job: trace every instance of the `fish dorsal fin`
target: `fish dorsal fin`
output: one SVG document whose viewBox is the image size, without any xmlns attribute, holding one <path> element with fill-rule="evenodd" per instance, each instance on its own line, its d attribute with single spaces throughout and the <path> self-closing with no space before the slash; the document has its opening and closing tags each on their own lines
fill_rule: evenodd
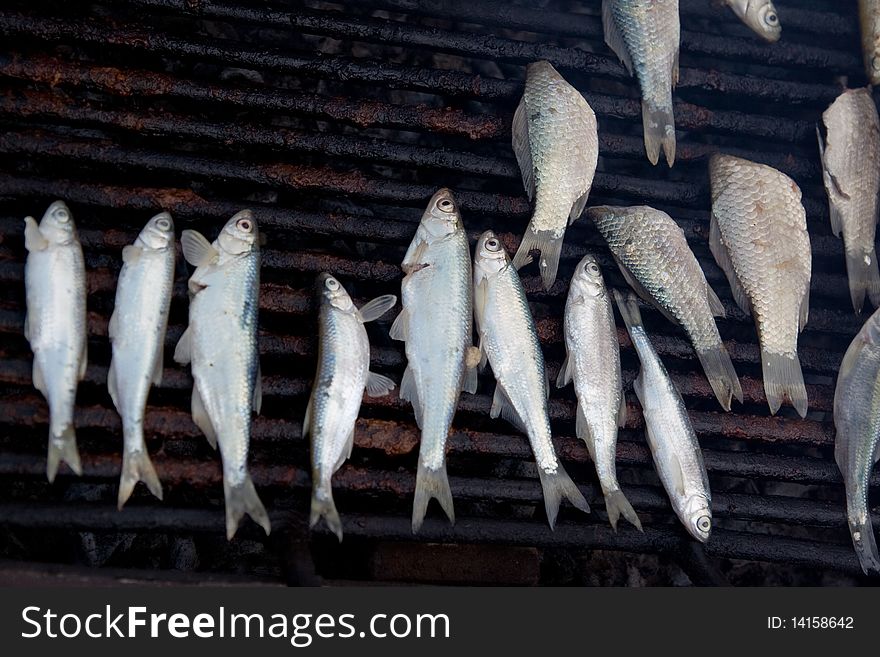
<svg viewBox="0 0 880 657">
<path fill-rule="evenodd" d="M 208 264 L 216 259 L 219 255 L 217 251 L 205 237 L 197 231 L 193 230 L 183 230 L 181 237 L 181 245 L 184 257 L 189 264 L 196 267 L 202 266 Z"/>
<path fill-rule="evenodd" d="M 373 372 L 368 372 L 368 375 L 365 388 L 368 396 L 373 397 L 380 397 L 385 396 L 391 392 L 396 386 L 393 380 L 383 375 Z"/>
<path fill-rule="evenodd" d="M 195 381 L 192 390 L 191 409 L 192 419 L 196 425 L 203 433 L 211 446 L 217 450 L 217 436 L 211 420 L 205 407 L 204 402 L 199 390 L 198 384 Z"/>
<path fill-rule="evenodd" d="M 174 361 L 181 365 L 185 365 L 190 363 L 192 359 L 192 336 L 191 327 L 188 326 L 177 343 L 173 357 Z"/>
<path fill-rule="evenodd" d="M 384 295 L 374 299 L 367 303 L 359 310 L 359 314 L 361 321 L 365 323 L 376 320 L 383 315 L 395 305 L 398 298 L 394 295 Z"/>
<path fill-rule="evenodd" d="M 117 314 L 115 310 L 111 315 L 108 325 L 108 336 L 111 341 L 118 335 L 118 323 Z"/>
<path fill-rule="evenodd" d="M 309 398 L 306 409 L 303 421 L 301 435 L 303 439 L 308 438 L 311 432 L 311 417 L 314 394 L 314 388 L 313 391 Z"/>
<path fill-rule="evenodd" d="M 78 380 L 81 381 L 85 378 L 88 360 L 88 345 L 87 336 L 84 334 L 81 348 L 78 375 Z"/>
<path fill-rule="evenodd" d="M 107 384 L 108 390 L 115 407 L 119 410 L 118 393 L 115 370 L 113 361 L 111 358 L 111 363 L 108 372 Z"/>
<path fill-rule="evenodd" d="M 602 18 L 605 42 L 616 54 L 627 69 L 631 76 L 633 72 L 633 65 L 626 45 L 613 17 L 612 0 L 603 0 L 602 5 Z"/>
<path fill-rule="evenodd" d="M 706 285 L 706 289 L 707 299 L 713 316 L 722 318 L 726 316 L 726 312 L 724 307 L 717 294 L 707 282 Z"/>
<path fill-rule="evenodd" d="M 143 251 L 143 248 L 133 245 L 126 245 L 122 251 L 122 256 L 123 262 L 127 264 L 134 263 L 138 261 Z"/>
<path fill-rule="evenodd" d="M 535 193 L 535 175 L 529 140 L 528 115 L 524 96 L 518 105 L 513 118 L 512 131 L 512 145 L 521 173 L 523 183 L 529 202 L 533 200 Z"/>
<path fill-rule="evenodd" d="M 258 416 L 261 412 L 262 396 L 262 381 L 261 366 L 259 362 L 257 364 L 257 371 L 255 379 L 254 389 L 252 401 L 252 409 Z"/>
<path fill-rule="evenodd" d="M 483 325 L 483 320 L 487 298 L 488 279 L 484 277 L 480 279 L 474 288 L 474 313 L 478 328 Z M 482 342 L 481 344 L 481 351 L 482 349 Z"/>
<path fill-rule="evenodd" d="M 622 428 L 625 427 L 627 418 L 627 408 L 625 395 L 621 391 L 621 396 L 617 419 L 618 427 Z"/>
<path fill-rule="evenodd" d="M 558 389 L 564 387 L 570 383 L 572 379 L 573 361 L 574 360 L 571 356 L 570 352 L 566 352 L 566 357 L 559 371 L 556 383 Z"/>
<path fill-rule="evenodd" d="M 395 340 L 404 341 L 408 340 L 409 329 L 408 312 L 406 308 L 403 308 L 392 324 L 389 334 L 390 338 Z"/>
<path fill-rule="evenodd" d="M 32 381 L 35 388 L 45 396 L 47 395 L 47 388 L 44 375 L 36 357 L 33 361 L 32 374 Z"/>
<path fill-rule="evenodd" d="M 49 244 L 48 240 L 44 237 L 36 221 L 33 217 L 29 216 L 25 218 L 25 246 L 28 252 L 33 252 L 45 250 Z"/>
<path fill-rule="evenodd" d="M 803 331 L 809 317 L 810 291 L 809 281 L 806 286 L 800 303 L 799 314 L 799 331 Z"/>
<path fill-rule="evenodd" d="M 521 418 L 514 408 L 505 392 L 500 384 L 496 384 L 496 387 L 490 412 L 490 417 L 494 419 L 500 416 L 515 426 L 524 433 L 528 433 L 526 428 Z"/>
<path fill-rule="evenodd" d="M 586 205 L 590 191 L 589 188 L 583 195 L 576 200 L 572 207 L 569 217 L 569 225 L 573 224 L 582 214 Z"/>
<path fill-rule="evenodd" d="M 823 181 L 829 200 L 829 214 L 833 234 L 837 237 L 841 237 L 842 225 L 841 205 L 843 200 L 848 200 L 850 197 L 843 189 L 836 177 L 832 173 L 826 159 L 826 146 L 818 125 L 817 124 L 816 130 L 823 176 Z"/>
<path fill-rule="evenodd" d="M 751 315 L 751 305 L 749 299 L 741 285 L 735 271 L 727 249 L 723 243 L 716 215 L 712 211 L 710 221 L 709 247 L 717 263 L 727 277 L 733 297 L 740 309 L 747 315 Z"/>
<path fill-rule="evenodd" d="M 334 472 L 338 470 L 343 465 L 346 460 L 350 459 L 353 449 L 355 427 L 353 425 L 346 439 L 342 450 L 340 453 L 338 460 L 334 465 Z"/>
</svg>

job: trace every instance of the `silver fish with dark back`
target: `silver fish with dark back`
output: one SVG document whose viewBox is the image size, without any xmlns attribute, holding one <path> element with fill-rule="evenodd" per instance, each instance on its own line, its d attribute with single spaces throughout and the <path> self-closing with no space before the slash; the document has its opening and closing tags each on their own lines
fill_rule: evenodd
<svg viewBox="0 0 880 657">
<path fill-rule="evenodd" d="M 770 43 L 776 42 L 780 39 L 782 28 L 777 12 L 771 0 L 715 0 L 715 4 L 728 6 L 738 18 L 763 39 Z"/>
</svg>

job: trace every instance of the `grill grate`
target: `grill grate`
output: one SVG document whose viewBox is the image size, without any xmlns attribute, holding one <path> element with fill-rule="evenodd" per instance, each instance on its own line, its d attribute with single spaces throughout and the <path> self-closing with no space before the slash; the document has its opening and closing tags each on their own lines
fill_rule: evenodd
<svg viewBox="0 0 880 657">
<path fill-rule="evenodd" d="M 89 14 L 65 4 L 10 1 L 0 12 L 0 334 L 0 557 L 123 568 L 164 568 L 309 582 L 313 572 L 328 579 L 450 580 L 443 569 L 419 568 L 438 547 L 467 551 L 469 581 L 533 583 L 614 582 L 626 565 L 641 571 L 642 582 L 696 582 L 850 582 L 862 580 L 845 523 L 842 485 L 833 458 L 833 376 L 860 322 L 849 309 L 842 245 L 830 232 L 814 134 L 814 122 L 839 91 L 838 75 L 863 84 L 855 11 L 828 0 L 791 0 L 782 10 L 783 40 L 766 47 L 728 12 L 714 12 L 704 0 L 682 0 L 682 76 L 675 95 L 679 145 L 675 169 L 649 166 L 644 155 L 637 87 L 603 43 L 598 2 L 554 0 L 543 2 L 380 0 L 349 2 L 291 1 L 266 11 L 262 3 L 191 0 L 126 0 L 95 2 Z M 441 185 L 455 189 L 471 238 L 492 227 L 512 253 L 530 215 L 508 139 L 511 116 L 521 93 L 525 62 L 547 58 L 587 96 L 600 121 L 600 162 L 589 204 L 652 204 L 677 219 L 729 314 L 718 323 L 742 382 L 746 404 L 721 413 L 684 334 L 651 309 L 644 314 L 655 345 L 685 397 L 710 472 L 716 529 L 704 552 L 685 538 L 659 485 L 643 437 L 640 411 L 630 386 L 638 364 L 623 327 L 619 327 L 630 420 L 620 436 L 618 459 L 621 482 L 647 530 L 609 529 L 586 448 L 574 438 L 573 390 L 553 391 L 550 410 L 559 452 L 596 510 L 588 518 L 564 508 L 555 533 L 545 524 L 540 490 L 527 441 L 505 423 L 488 419 L 493 382 L 485 374 L 477 396 L 463 396 L 451 438 L 448 469 L 459 521 L 452 529 L 434 506 L 415 544 L 408 528 L 419 436 L 409 407 L 396 397 L 364 400 L 352 460 L 333 479 L 347 540 L 319 533 L 309 543 L 303 517 L 308 505 L 308 444 L 298 439 L 314 367 L 316 323 L 311 281 L 323 269 L 337 274 L 358 302 L 399 289 L 399 265 L 428 197 Z M 151 394 L 146 421 L 147 442 L 167 495 L 160 504 L 138 489 L 123 513 L 115 510 L 122 430 L 104 385 L 111 352 L 106 337 L 122 249 L 159 207 L 212 238 L 226 217 L 250 206 L 269 239 L 263 258 L 260 320 L 264 407 L 254 424 L 251 471 L 277 531 L 266 541 L 249 522 L 231 545 L 224 542 L 219 461 L 189 419 L 189 374 L 169 361 L 186 321 L 185 265 L 180 259 L 166 347 L 165 380 Z M 803 189 L 814 259 L 810 321 L 799 343 L 811 411 L 804 421 L 787 408 L 774 418 L 766 411 L 754 325 L 735 306 L 708 249 L 708 153 L 720 150 L 765 162 L 793 176 Z M 24 313 L 22 216 L 42 211 L 56 197 L 68 201 L 80 228 L 89 276 L 89 369 L 79 391 L 76 420 L 85 476 L 44 481 L 47 407 L 30 382 L 30 353 L 21 332 Z M 624 285 L 597 233 L 584 218 L 568 230 L 557 284 L 545 293 L 533 269 L 523 272 L 553 381 L 563 356 L 561 321 L 568 279 L 579 257 L 596 249 L 610 285 Z M 399 381 L 404 363 L 401 345 L 388 339 L 389 316 L 370 326 L 374 368 Z M 539 565 L 527 582 L 513 568 L 499 567 L 505 551 Z"/>
</svg>

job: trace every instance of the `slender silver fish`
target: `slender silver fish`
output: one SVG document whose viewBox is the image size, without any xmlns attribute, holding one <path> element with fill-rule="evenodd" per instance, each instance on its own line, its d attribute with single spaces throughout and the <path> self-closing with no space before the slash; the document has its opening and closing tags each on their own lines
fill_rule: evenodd
<svg viewBox="0 0 880 657">
<path fill-rule="evenodd" d="M 641 89 L 644 136 L 647 155 L 652 164 L 657 165 L 662 146 L 669 167 L 675 160 L 676 140 L 671 89 L 678 83 L 680 29 L 678 0 L 603 0 L 602 7 L 605 41 L 622 61 L 631 75 L 636 74 Z"/>
<path fill-rule="evenodd" d="M 728 6 L 734 13 L 740 19 L 757 34 L 766 41 L 771 43 L 780 40 L 782 27 L 776 10 L 771 0 L 715 0 L 715 4 Z"/>
<path fill-rule="evenodd" d="M 673 321 L 681 325 L 688 335 L 719 402 L 725 410 L 730 410 L 732 397 L 742 402 L 742 389 L 728 353 L 721 339 L 714 317 L 726 314 L 722 304 L 706 280 L 702 270 L 686 241 L 683 231 L 666 213 L 646 206 L 622 207 L 602 206 L 588 209 L 588 214 L 606 240 L 626 280 L 641 297 L 651 303 Z"/>
<path fill-rule="evenodd" d="M 60 462 L 65 461 L 76 474 L 81 474 L 81 464 L 76 442 L 73 418 L 77 385 L 85 374 L 87 361 L 86 302 L 86 279 L 83 253 L 71 212 L 61 200 L 50 205 L 39 224 L 30 216 L 25 218 L 25 245 L 28 252 L 25 268 L 25 279 L 27 310 L 23 332 L 34 353 L 33 384 L 47 400 L 50 412 L 50 432 L 48 444 L 47 475 L 50 482 L 54 481 Z"/>
<path fill-rule="evenodd" d="M 865 72 L 871 85 L 880 84 L 880 0 L 859 0 L 859 10 L 861 41 Z"/>
<path fill-rule="evenodd" d="M 560 504 L 563 496 L 584 512 L 589 512 L 589 506 L 557 457 L 552 440 L 548 409 L 549 385 L 536 329 L 520 279 L 503 246 L 492 231 L 487 231 L 478 239 L 474 259 L 474 306 L 482 356 L 491 366 L 497 383 L 490 414 L 493 419 L 502 416 L 528 436 L 535 457 L 544 495 L 545 508 L 550 526 L 554 527 Z"/>
<path fill-rule="evenodd" d="M 539 265 L 544 287 L 549 290 L 555 280 L 566 227 L 580 216 L 586 204 L 598 161 L 598 145 L 597 122 L 594 112 L 582 95 L 564 80 L 550 63 L 543 61 L 528 65 L 524 95 L 514 115 L 512 144 L 521 172 L 524 186 L 530 201 L 534 200 L 534 213 L 513 262 L 518 269 L 525 264 L 532 249 L 541 251 Z"/>
<path fill-rule="evenodd" d="M 445 188 L 437 191 L 429 202 L 402 264 L 405 275 L 401 287 L 403 308 L 391 328 L 390 337 L 404 341 L 408 364 L 401 381 L 400 398 L 411 403 L 422 434 L 411 527 L 414 533 L 421 528 L 429 501 L 435 497 L 454 524 L 453 502 L 446 472 L 446 442 L 462 389 L 473 394 L 476 390 L 479 353 L 472 345 L 472 313 L 471 262 L 467 238 L 457 203 L 451 191 Z"/>
<path fill-rule="evenodd" d="M 585 442 L 596 468 L 603 494 L 610 523 L 616 531 L 618 519 L 621 514 L 641 531 L 639 518 L 621 490 L 616 476 L 616 452 L 618 425 L 624 426 L 626 418 L 626 405 L 623 393 L 618 341 L 612 306 L 598 262 L 594 256 L 588 254 L 578 264 L 571 282 L 564 317 L 564 332 L 567 355 L 557 379 L 557 387 L 564 387 L 573 379 L 578 402 L 576 424 L 577 435 Z"/>
<path fill-rule="evenodd" d="M 229 220 L 213 244 L 196 231 L 184 230 L 180 242 L 187 262 L 196 268 L 189 281 L 190 302 L 189 325 L 177 345 L 173 359 L 180 364 L 191 363 L 194 382 L 192 394 L 192 417 L 213 447 L 219 446 L 222 459 L 227 531 L 227 536 L 231 541 L 242 517 L 247 514 L 270 533 L 269 518 L 257 494 L 247 468 L 252 411 L 260 412 L 262 395 L 257 333 L 260 257 L 258 228 L 250 210 L 242 210 Z"/>
<path fill-rule="evenodd" d="M 880 309 L 868 319 L 845 353 L 840 370 L 834 398 L 834 420 L 836 429 L 835 458 L 844 480 L 847 499 L 847 517 L 855 550 L 865 574 L 880 574 L 880 561 L 868 506 L 869 482 L 874 465 L 880 457 Z"/>
<path fill-rule="evenodd" d="M 108 374 L 108 390 L 122 419 L 124 448 L 118 502 L 120 510 L 130 496 L 137 482 L 142 480 L 153 495 L 162 500 L 162 487 L 148 454 L 144 440 L 143 427 L 146 403 L 151 385 L 159 385 L 162 378 L 165 335 L 174 279 L 176 252 L 174 226 L 170 213 L 164 212 L 153 217 L 142 230 L 133 244 L 123 248 L 123 265 L 118 280 L 115 305 L 109 324 L 109 335 L 112 345 L 112 358 Z"/>
<path fill-rule="evenodd" d="M 370 347 L 364 323 L 378 319 L 396 303 L 395 295 L 380 296 L 358 309 L 338 280 L 328 273 L 321 273 L 316 284 L 320 302 L 318 367 L 303 426 L 303 437 L 311 436 L 312 491 L 310 524 L 313 528 L 322 517 L 333 532 L 342 540 L 342 525 L 333 499 L 331 477 L 351 454 L 355 426 L 365 388 L 368 395 L 374 397 L 387 395 L 396 386 L 389 378 L 370 371 Z"/>
<path fill-rule="evenodd" d="M 843 234 L 851 299 L 856 312 L 861 313 L 866 293 L 874 306 L 880 305 L 880 275 L 875 247 L 875 238 L 880 190 L 880 119 L 869 88 L 845 89 L 822 115 L 827 134 L 825 142 L 817 128 L 826 191 L 828 196 L 832 230 L 837 237 Z"/>
<path fill-rule="evenodd" d="M 699 541 L 706 542 L 710 536 L 712 524 L 710 486 L 700 447 L 681 396 L 652 345 L 645 331 L 636 299 L 631 292 L 627 298 L 615 290 L 614 295 L 641 363 L 641 369 L 633 385 L 642 406 L 647 438 L 656 468 L 675 512 L 689 533 Z"/>
<path fill-rule="evenodd" d="M 760 342 L 765 393 L 772 413 L 776 412 L 786 397 L 802 417 L 806 415 L 808 402 L 797 351 L 798 335 L 808 320 L 811 271 L 811 249 L 800 189 L 789 177 L 768 166 L 728 155 L 716 154 L 710 160 L 712 207 L 709 247 L 721 269 L 726 273 L 734 299 L 743 311 L 754 316 Z"/>
</svg>

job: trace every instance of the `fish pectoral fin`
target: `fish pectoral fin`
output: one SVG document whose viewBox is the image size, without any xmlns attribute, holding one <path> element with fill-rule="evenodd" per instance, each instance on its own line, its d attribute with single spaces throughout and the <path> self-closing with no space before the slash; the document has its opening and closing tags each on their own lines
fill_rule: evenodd
<svg viewBox="0 0 880 657">
<path fill-rule="evenodd" d="M 496 387 L 490 412 L 490 417 L 494 419 L 500 416 L 515 426 L 524 433 L 528 433 L 524 423 L 510 401 L 500 384 L 496 384 Z"/>
<path fill-rule="evenodd" d="M 394 295 L 383 295 L 372 300 L 363 306 L 359 311 L 359 315 L 362 322 L 365 323 L 376 320 L 383 315 L 395 305 L 398 298 Z"/>
<path fill-rule="evenodd" d="M 483 318 L 485 310 L 488 285 L 488 281 L 484 276 L 474 285 L 473 307 L 475 319 L 478 327 L 483 324 Z M 482 340 L 481 342 L 481 351 L 482 349 Z"/>
<path fill-rule="evenodd" d="M 839 206 L 841 200 L 851 198 L 843 190 L 837 179 L 832 173 L 825 157 L 825 144 L 818 124 L 816 125 L 816 131 L 820 154 L 823 176 L 823 181 L 829 200 L 829 214 L 833 234 L 837 237 L 841 237 L 842 225 L 842 218 Z"/>
<path fill-rule="evenodd" d="M 422 425 L 422 408 L 417 389 L 415 378 L 411 367 L 408 365 L 404 372 L 401 382 L 399 395 L 400 399 L 411 402 L 417 424 L 421 429 Z"/>
<path fill-rule="evenodd" d="M 570 353 L 567 352 L 566 357 L 560 369 L 556 382 L 557 388 L 561 388 L 564 387 L 570 383 L 572 379 L 573 369 L 573 360 Z"/>
<path fill-rule="evenodd" d="M 346 439 L 337 461 L 334 465 L 333 472 L 338 471 L 340 467 L 344 464 L 346 460 L 350 459 L 353 449 L 355 427 L 353 425 Z"/>
<path fill-rule="evenodd" d="M 630 286 L 645 302 L 649 303 L 664 315 L 670 321 L 679 326 L 680 322 L 666 309 L 658 303 L 647 289 L 635 277 L 624 264 L 615 257 L 619 268 L 625 280 Z"/>
<path fill-rule="evenodd" d="M 528 124 L 528 114 L 524 96 L 520 101 L 514 114 L 512 126 L 512 146 L 521 172 L 522 180 L 528 199 L 532 201 L 535 195 L 535 178 L 534 165 L 530 148 Z"/>
<path fill-rule="evenodd" d="M 192 338 L 191 327 L 188 326 L 180 338 L 176 346 L 173 358 L 178 364 L 185 365 L 190 363 L 192 359 Z"/>
<path fill-rule="evenodd" d="M 36 358 L 33 360 L 32 379 L 34 387 L 44 395 L 44 398 L 47 394 L 47 388 L 44 375 L 40 366 Z"/>
<path fill-rule="evenodd" d="M 195 267 L 199 267 L 208 264 L 216 259 L 219 255 L 217 251 L 205 237 L 197 231 L 187 229 L 182 232 L 181 239 L 181 245 L 184 257 L 189 264 Z"/>
<path fill-rule="evenodd" d="M 417 233 L 416 237 L 408 248 L 401 266 L 402 269 L 407 276 L 412 274 L 427 266 L 423 261 L 428 245 L 426 241 L 421 237 Z"/>
<path fill-rule="evenodd" d="M 203 433 L 211 446 L 217 450 L 217 436 L 210 418 L 205 407 L 197 384 L 194 383 L 192 392 L 191 409 L 192 418 L 194 422 Z"/>
<path fill-rule="evenodd" d="M 262 399 L 262 383 L 261 366 L 258 361 L 257 366 L 257 371 L 255 379 L 255 383 L 252 401 L 252 407 L 255 413 L 259 415 L 261 411 Z"/>
<path fill-rule="evenodd" d="M 683 470 L 678 456 L 671 450 L 666 450 L 666 454 L 670 461 L 670 473 L 672 489 L 677 496 L 682 497 L 686 494 L 685 480 Z M 653 433 L 646 423 L 646 431 L 649 435 L 651 444 L 655 444 Z"/>
<path fill-rule="evenodd" d="M 366 384 L 366 392 L 369 397 L 379 397 L 388 395 L 396 386 L 393 380 L 383 375 L 373 372 L 368 372 Z"/>
<path fill-rule="evenodd" d="M 717 263 L 727 277 L 731 290 L 732 295 L 737 304 L 746 315 L 751 315 L 751 303 L 737 276 L 728 251 L 722 240 L 717 218 L 713 211 L 710 218 L 709 248 Z"/>
<path fill-rule="evenodd" d="M 28 252 L 44 251 L 49 245 L 48 240 L 44 237 L 40 230 L 39 226 L 33 217 L 29 216 L 25 218 L 25 247 Z"/>
<path fill-rule="evenodd" d="M 389 332 L 390 338 L 394 340 L 405 341 L 408 339 L 409 331 L 409 316 L 406 308 L 403 308 L 394 321 Z"/>
<path fill-rule="evenodd" d="M 633 73 L 633 65 L 627 47 L 614 19 L 611 0 L 603 0 L 602 5 L 602 18 L 605 42 L 615 53 L 625 66 L 631 76 Z"/>
<path fill-rule="evenodd" d="M 107 383 L 108 391 L 115 406 L 118 412 L 120 407 L 118 394 L 118 390 L 114 364 L 112 359 L 108 372 Z"/>
<path fill-rule="evenodd" d="M 134 245 L 128 245 L 123 248 L 122 257 L 124 263 L 129 264 L 137 262 L 142 254 L 143 250 L 142 248 Z"/>
<path fill-rule="evenodd" d="M 589 424 L 583 411 L 582 405 L 578 402 L 576 414 L 576 434 L 578 438 L 584 441 L 590 455 L 592 462 L 596 462 L 594 438 L 590 429 Z"/>
</svg>

